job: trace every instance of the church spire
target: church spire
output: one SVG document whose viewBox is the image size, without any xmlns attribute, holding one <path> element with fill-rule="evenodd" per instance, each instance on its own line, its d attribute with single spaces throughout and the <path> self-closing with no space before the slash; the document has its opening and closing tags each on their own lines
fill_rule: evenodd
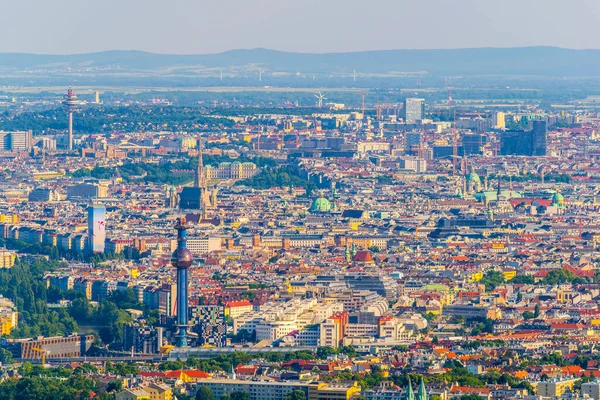
<svg viewBox="0 0 600 400">
<path fill-rule="evenodd" d="M 423 378 L 421 377 L 420 385 L 419 386 L 416 399 L 419 400 L 428 400 L 428 397 L 427 392 L 425 387 Z"/>
<path fill-rule="evenodd" d="M 415 397 L 414 390 L 413 392 L 412 384 L 410 378 L 408 380 L 408 385 L 405 396 L 404 395 L 404 400 L 416 400 Z"/>
<path fill-rule="evenodd" d="M 195 174 L 195 178 L 194 187 L 206 189 L 206 177 L 204 168 L 203 163 L 203 143 L 201 137 L 198 137 L 197 141 L 198 153 L 198 164 L 197 169 Z"/>
</svg>

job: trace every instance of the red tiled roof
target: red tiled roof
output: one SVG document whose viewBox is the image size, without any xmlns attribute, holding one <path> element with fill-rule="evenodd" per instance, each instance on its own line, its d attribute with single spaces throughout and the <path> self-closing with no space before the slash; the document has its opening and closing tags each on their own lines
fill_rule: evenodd
<svg viewBox="0 0 600 400">
<path fill-rule="evenodd" d="M 227 303 L 226 306 L 227 307 L 231 308 L 232 307 L 241 307 L 252 306 L 252 304 L 247 300 L 242 300 L 240 301 L 232 301 Z"/>
<path fill-rule="evenodd" d="M 199 370 L 185 370 L 181 372 L 184 372 L 188 377 L 193 378 L 199 379 L 204 378 L 209 378 L 210 376 L 209 374 L 203 371 Z"/>
</svg>

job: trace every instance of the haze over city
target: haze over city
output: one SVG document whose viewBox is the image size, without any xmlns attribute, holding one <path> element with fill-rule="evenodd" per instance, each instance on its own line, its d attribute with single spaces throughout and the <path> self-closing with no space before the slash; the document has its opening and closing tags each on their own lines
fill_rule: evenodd
<svg viewBox="0 0 600 400">
<path fill-rule="evenodd" d="M 0 313 L 0 400 L 600 400 L 600 23 L 599 1 L 513 0 L 402 0 L 204 1 L 124 0 L 84 1 L 0 0 Z"/>
<path fill-rule="evenodd" d="M 85 53 L 109 50 L 139 50 L 170 54 L 205 54 L 237 49 L 263 48 L 299 52 L 342 52 L 387 49 L 426 49 L 492 47 L 553 46 L 581 49 L 600 48 L 600 3 L 588 0 L 515 0 L 493 1 L 467 0 L 450 1 L 444 0 L 377 0 L 366 2 L 358 0 L 307 0 L 301 1 L 279 0 L 232 0 L 228 1 L 160 0 L 116 0 L 94 1 L 58 0 L 2 0 L 0 18 L 6 38 L 0 44 L 0 52 L 55 54 Z"/>
</svg>

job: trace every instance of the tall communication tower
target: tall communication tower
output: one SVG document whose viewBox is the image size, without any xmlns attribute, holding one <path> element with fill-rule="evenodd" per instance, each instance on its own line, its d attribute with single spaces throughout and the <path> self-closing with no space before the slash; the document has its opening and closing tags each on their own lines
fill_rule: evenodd
<svg viewBox="0 0 600 400">
<path fill-rule="evenodd" d="M 73 113 L 76 111 L 79 104 L 77 97 L 69 87 L 68 93 L 64 97 L 63 104 L 67 110 L 68 114 L 68 149 L 71 150 L 73 149 Z"/>
</svg>

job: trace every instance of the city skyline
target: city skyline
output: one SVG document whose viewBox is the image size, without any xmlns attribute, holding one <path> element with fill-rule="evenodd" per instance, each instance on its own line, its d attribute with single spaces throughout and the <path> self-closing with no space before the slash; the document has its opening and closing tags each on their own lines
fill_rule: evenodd
<svg viewBox="0 0 600 400">
<path fill-rule="evenodd" d="M 138 50 L 168 54 L 209 54 L 238 49 L 266 48 L 283 51 L 321 53 L 392 49 L 438 49 L 494 47 L 554 46 L 577 49 L 598 49 L 600 44 L 597 39 L 600 29 L 595 22 L 600 14 L 600 5 L 581 0 L 571 2 L 570 6 L 581 12 L 565 13 L 563 2 L 534 0 L 528 2 L 506 1 L 501 4 L 467 0 L 451 3 L 440 0 L 431 1 L 428 7 L 411 2 L 402 3 L 380 0 L 365 7 L 358 2 L 334 0 L 325 3 L 264 0 L 252 2 L 234 2 L 227 7 L 217 4 L 199 4 L 186 0 L 169 3 L 135 0 L 123 3 L 112 0 L 100 3 L 75 2 L 71 0 L 61 0 L 57 4 L 31 0 L 16 3 L 3 1 L 5 11 L 0 17 L 0 21 L 8 32 L 20 32 L 11 39 L 0 44 L 0 52 L 11 52 L 45 54 L 74 54 L 113 50 Z M 29 18 L 25 30 L 20 16 L 26 14 Z"/>
</svg>

